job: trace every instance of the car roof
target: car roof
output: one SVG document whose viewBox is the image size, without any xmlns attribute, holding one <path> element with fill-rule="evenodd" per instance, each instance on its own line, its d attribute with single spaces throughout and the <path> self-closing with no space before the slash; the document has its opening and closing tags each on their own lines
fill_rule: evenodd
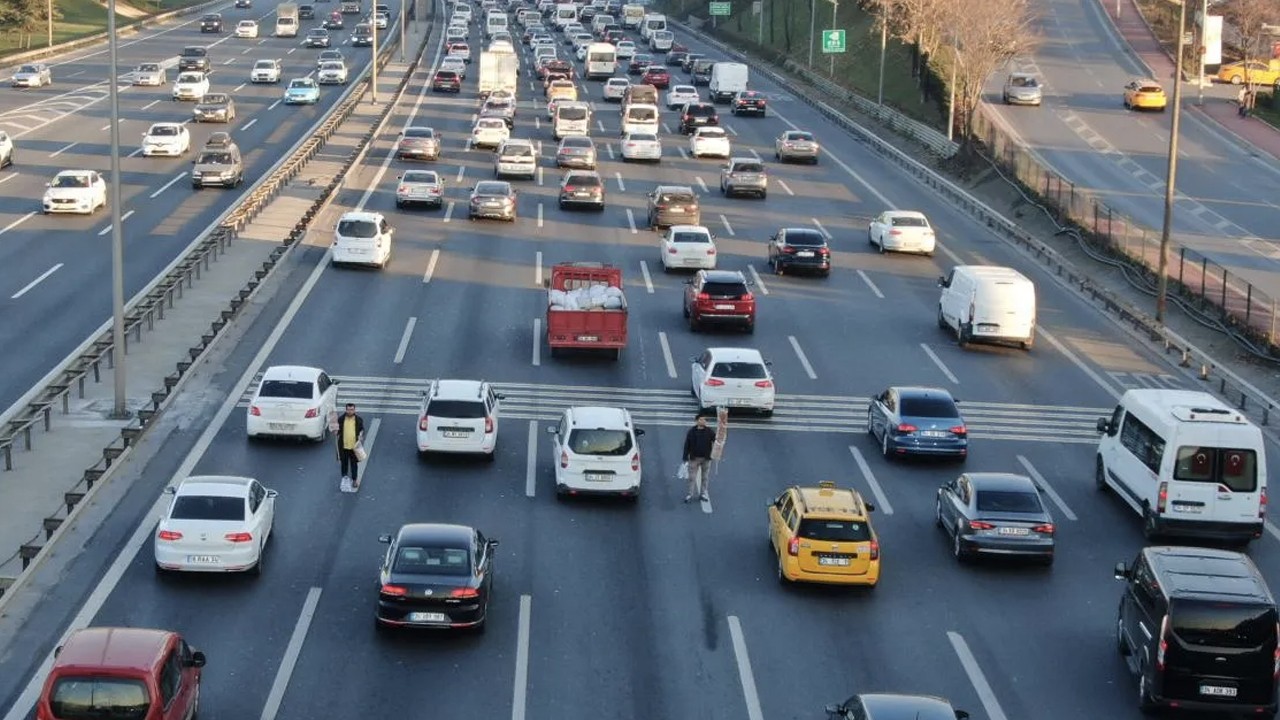
<svg viewBox="0 0 1280 720">
<path fill-rule="evenodd" d="M 573 427 L 600 428 L 614 429 L 631 427 L 629 412 L 623 408 L 596 406 L 577 406 L 568 408 Z"/>
<path fill-rule="evenodd" d="M 359 211 L 350 211 L 345 213 L 341 216 L 340 221 L 350 220 L 357 221 L 363 220 L 366 221 L 377 222 L 383 219 L 382 213 Z"/>
<path fill-rule="evenodd" d="M 955 710 L 949 701 L 935 696 L 886 693 L 867 693 L 858 696 L 869 717 L 877 719 L 884 718 L 895 720 L 901 718 L 912 720 L 955 720 Z"/>
<path fill-rule="evenodd" d="M 674 193 L 693 194 L 694 192 L 690 186 L 684 185 L 660 185 L 655 188 L 655 192 L 659 194 L 666 193 Z"/>
<path fill-rule="evenodd" d="M 270 368 L 263 372 L 262 380 L 301 380 L 314 381 L 322 371 L 318 368 L 306 366 L 286 365 L 268 367 Z"/>
<path fill-rule="evenodd" d="M 398 543 L 403 544 L 407 543 L 440 546 L 469 547 L 474 533 L 474 529 L 464 525 L 437 523 L 415 523 L 403 525 L 399 530 L 397 534 Z"/>
<path fill-rule="evenodd" d="M 1038 493 L 1038 489 L 1030 477 L 1014 473 L 998 472 L 969 472 L 964 474 L 969 480 L 975 489 L 979 491 L 992 491 L 1027 492 Z"/>
<path fill-rule="evenodd" d="M 724 270 L 709 270 L 701 272 L 704 278 L 707 282 L 727 283 L 740 282 L 746 284 L 746 279 L 744 275 L 741 271 Z"/>
<path fill-rule="evenodd" d="M 1258 603 L 1274 604 L 1270 591 L 1251 559 L 1242 553 L 1212 548 L 1188 546 L 1151 546 L 1143 550 L 1166 593 L 1172 598 L 1245 600 Z"/>
<path fill-rule="evenodd" d="M 56 654 L 53 668 L 74 672 L 77 668 L 90 675 L 103 671 L 125 671 L 141 674 L 149 672 L 161 658 L 173 634 L 169 631 L 139 628 L 93 627 L 79 630 L 71 635 Z"/>
<path fill-rule="evenodd" d="M 253 478 L 238 476 L 232 476 L 210 475 L 211 476 L 190 476 L 182 480 L 177 487 L 177 494 L 234 497 L 243 497 L 254 480 Z"/>
<path fill-rule="evenodd" d="M 706 350 L 712 354 L 713 359 L 718 362 L 752 362 L 764 364 L 764 360 L 760 351 L 753 348 L 713 347 Z"/>
<path fill-rule="evenodd" d="M 924 213 L 917 211 L 892 210 L 894 211 L 886 211 L 884 216 L 891 218 L 914 218 L 927 219 Z"/>
<path fill-rule="evenodd" d="M 803 506 L 802 511 L 805 516 L 830 516 L 853 519 L 864 519 L 868 516 L 865 504 L 859 493 L 853 489 L 837 487 L 833 481 L 815 486 L 804 487 L 796 486 L 792 488 L 799 497 L 800 502 Z"/>
<path fill-rule="evenodd" d="M 955 401 L 948 390 L 942 388 L 923 386 L 894 386 L 893 388 L 902 398 L 939 398 L 943 397 Z"/>
<path fill-rule="evenodd" d="M 435 381 L 430 399 L 461 400 L 480 400 L 482 391 L 485 384 L 484 381 L 451 379 L 442 379 Z"/>
<path fill-rule="evenodd" d="M 812 227 L 793 226 L 781 228 L 779 232 L 787 236 L 817 236 L 826 242 L 826 235 L 817 229 Z"/>
<path fill-rule="evenodd" d="M 670 225 L 669 230 L 671 233 L 682 232 L 695 232 L 710 233 L 709 229 L 704 226 L 691 224 Z"/>
</svg>

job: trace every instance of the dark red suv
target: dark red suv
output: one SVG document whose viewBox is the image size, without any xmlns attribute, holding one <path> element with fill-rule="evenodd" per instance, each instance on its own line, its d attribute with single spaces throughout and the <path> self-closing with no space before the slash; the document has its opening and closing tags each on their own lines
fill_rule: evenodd
<svg viewBox="0 0 1280 720">
<path fill-rule="evenodd" d="M 456 93 L 461 91 L 461 81 L 456 71 L 438 70 L 434 75 L 431 86 L 432 91 L 437 92 L 454 92 Z"/>
<path fill-rule="evenodd" d="M 738 326 L 748 333 L 753 333 L 756 316 L 755 299 L 743 274 L 737 271 L 703 270 L 687 282 L 683 307 L 684 316 L 688 319 L 691 331 L 697 332 L 705 325 L 717 324 Z"/>
<path fill-rule="evenodd" d="M 666 68 L 659 66 L 649 66 L 644 72 L 640 80 L 641 84 L 645 84 L 653 86 L 659 89 L 665 89 L 669 87 L 671 80 L 670 74 Z"/>
</svg>

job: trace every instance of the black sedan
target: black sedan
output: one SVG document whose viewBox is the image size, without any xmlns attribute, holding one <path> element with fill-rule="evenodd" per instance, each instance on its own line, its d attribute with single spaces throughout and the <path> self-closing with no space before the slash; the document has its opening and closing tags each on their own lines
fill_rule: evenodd
<svg viewBox="0 0 1280 720">
<path fill-rule="evenodd" d="M 825 708 L 830 720 L 967 720 L 970 716 L 968 712 L 954 708 L 948 700 L 940 697 L 891 693 L 866 693 L 853 696 L 840 705 L 829 705 Z"/>
<path fill-rule="evenodd" d="M 476 184 L 470 195 L 468 215 L 469 219 L 485 218 L 498 219 L 514 222 L 517 217 L 517 192 L 508 181 L 482 181 Z"/>
<path fill-rule="evenodd" d="M 1039 489 L 1029 477 L 1013 473 L 965 473 L 937 490 L 936 524 L 951 536 L 953 554 L 959 561 L 978 555 L 1021 556 L 1034 557 L 1047 566 L 1053 562 L 1055 545 L 1055 525 L 1042 500 Z"/>
<path fill-rule="evenodd" d="M 952 396 L 946 389 L 922 387 L 890 387 L 872 399 L 868 406 L 867 429 L 872 438 L 880 441 L 882 455 L 887 459 L 913 454 L 952 457 L 963 460 L 967 456 L 968 442 L 967 428 Z"/>
<path fill-rule="evenodd" d="M 498 542 L 487 538 L 475 528 L 448 524 L 407 524 L 395 536 L 383 535 L 379 540 L 390 545 L 381 567 L 379 581 L 380 586 L 376 617 L 377 627 L 469 628 L 482 631 L 486 622 L 493 577 L 493 555 Z"/>
<path fill-rule="evenodd" d="M 317 28 L 310 31 L 305 39 L 305 46 L 311 48 L 330 48 L 331 38 L 329 31 L 323 28 Z"/>
</svg>

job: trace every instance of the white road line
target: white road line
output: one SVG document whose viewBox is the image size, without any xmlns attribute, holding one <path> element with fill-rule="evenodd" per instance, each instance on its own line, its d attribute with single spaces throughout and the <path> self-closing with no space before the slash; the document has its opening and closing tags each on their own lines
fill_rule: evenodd
<svg viewBox="0 0 1280 720">
<path fill-rule="evenodd" d="M 451 221 L 451 219 L 454 209 L 455 205 L 455 201 L 450 201 L 447 205 L 443 218 L 443 222 L 447 223 Z"/>
<path fill-rule="evenodd" d="M 414 329 L 417 321 L 417 317 L 410 317 L 407 322 L 398 347 L 393 360 L 394 364 L 402 364 Z"/>
<path fill-rule="evenodd" d="M 102 131 L 104 131 L 109 130 L 111 126 L 109 124 L 103 127 L 99 129 Z"/>
<path fill-rule="evenodd" d="M 629 227 L 632 234 L 637 234 L 638 231 L 633 211 L 631 208 L 627 208 L 626 213 Z"/>
<path fill-rule="evenodd" d="M 769 291 L 767 287 L 753 265 L 747 265 L 749 273 L 752 277 L 753 283 L 760 291 L 765 296 L 769 295 Z"/>
<path fill-rule="evenodd" d="M 625 192 L 626 190 L 624 182 L 622 176 L 620 172 L 615 172 L 616 181 L 618 185 L 619 191 Z"/>
<path fill-rule="evenodd" d="M 833 237 L 826 229 L 820 221 L 816 218 L 810 218 L 815 227 L 830 241 Z"/>
<path fill-rule="evenodd" d="M 512 713 L 512 720 L 525 720 L 526 716 L 531 618 L 531 595 L 524 594 L 520 597 L 514 679 L 513 688 Z"/>
<path fill-rule="evenodd" d="M 817 376 L 810 363 L 806 355 L 802 349 L 798 341 L 794 335 L 789 335 L 788 339 L 802 366 L 808 376 L 812 380 L 816 380 Z"/>
<path fill-rule="evenodd" d="M 63 266 L 63 263 L 58 263 L 40 275 L 17 292 L 11 296 L 11 299 L 18 299 L 34 288 L 41 282 L 53 274 Z"/>
<path fill-rule="evenodd" d="M 98 232 L 98 236 L 104 236 L 111 232 L 113 225 L 110 224 Z M 124 213 L 121 217 L 121 224 L 131 216 L 135 212 L 131 210 Z"/>
<path fill-rule="evenodd" d="M 535 497 L 536 491 L 538 443 L 539 427 L 537 420 L 530 420 L 529 427 L 527 450 L 526 491 L 526 496 L 530 498 Z"/>
<path fill-rule="evenodd" d="M 455 182 L 462 182 L 466 169 L 465 165 L 460 166 L 458 172 L 456 176 Z"/>
<path fill-rule="evenodd" d="M 247 83 L 243 83 L 233 89 L 233 92 L 238 92 L 244 88 L 245 86 L 246 88 Z"/>
<path fill-rule="evenodd" d="M 784 180 L 779 179 L 775 182 L 789 195 L 795 196 L 795 193 Z"/>
<path fill-rule="evenodd" d="M 666 333 L 661 330 L 658 335 L 665 365 L 670 378 L 676 379 L 678 376 L 671 350 Z"/>
<path fill-rule="evenodd" d="M 238 129 L 241 131 L 244 131 L 253 126 L 258 120 L 258 118 L 252 118 Z"/>
<path fill-rule="evenodd" d="M 640 262 L 641 273 L 645 284 L 646 289 L 649 294 L 653 294 L 655 291 L 651 275 L 646 261 L 642 260 Z"/>
<path fill-rule="evenodd" d="M 703 178 L 699 176 L 695 176 L 695 180 L 701 191 L 704 194 L 708 193 L 709 189 Z"/>
<path fill-rule="evenodd" d="M 920 346 L 923 350 L 950 381 L 954 384 L 960 384 L 957 378 L 927 344 L 920 342 Z"/>
<path fill-rule="evenodd" d="M 730 235 L 736 235 L 732 227 L 727 218 L 724 214 L 720 214 L 719 216 L 726 231 Z"/>
<path fill-rule="evenodd" d="M 232 64 L 235 60 L 235 58 L 229 58 L 222 64 L 225 65 L 223 66 Z"/>
<path fill-rule="evenodd" d="M 13 221 L 0 230 L 0 234 L 3 234 L 16 227 L 36 215 L 36 211 L 32 211 L 21 217 Z"/>
<path fill-rule="evenodd" d="M 535 124 L 535 130 L 539 130 L 541 129 L 540 118 L 536 116 L 535 116 L 534 120 Z"/>
<path fill-rule="evenodd" d="M 689 155 L 688 156 L 688 151 L 683 147 L 678 148 L 678 149 L 683 159 L 688 159 Z"/>
<path fill-rule="evenodd" d="M 269 110 L 273 110 L 282 103 L 282 99 L 278 99 L 270 105 L 267 109 Z"/>
<path fill-rule="evenodd" d="M 287 687 L 298 660 L 322 592 L 322 588 L 313 586 L 309 590 L 280 664 L 259 720 L 274 720 L 279 712 Z"/>
<path fill-rule="evenodd" d="M 753 159 L 758 161 L 761 159 L 759 155 L 756 150 L 752 148 L 748 148 L 747 151 Z"/>
<path fill-rule="evenodd" d="M 764 716 L 762 711 L 759 697 L 753 675 L 744 637 L 739 620 L 736 616 L 729 616 L 728 621 L 733 649 L 748 715 L 748 720 L 763 720 Z"/>
<path fill-rule="evenodd" d="M 1122 394 L 1111 385 L 1072 351 L 1063 344 L 1052 334 L 1042 327 L 1037 327 L 1036 332 L 1056 348 L 1106 392 L 1118 401 Z"/>
<path fill-rule="evenodd" d="M 181 173 L 173 178 L 163 186 L 148 196 L 153 200 L 166 190 L 179 181 L 188 177 L 188 173 Z"/>
<path fill-rule="evenodd" d="M 542 186 L 544 183 L 544 167 L 537 167 L 537 175 L 536 182 L 538 186 Z"/>
<path fill-rule="evenodd" d="M 958 632 L 948 631 L 947 635 L 986 712 L 989 720 L 1008 720 L 986 678 L 964 639 Z"/>
<path fill-rule="evenodd" d="M 964 264 L 964 263 L 960 256 L 941 243 L 935 241 L 935 249 L 941 252 L 951 260 L 953 264 Z"/>
<path fill-rule="evenodd" d="M 440 257 L 440 250 L 438 249 L 433 249 L 426 269 L 424 273 L 422 282 L 426 284 L 430 282 L 434 274 L 434 272 Z"/>
<path fill-rule="evenodd" d="M 537 251 L 535 254 L 535 266 L 534 270 L 535 278 L 534 286 L 538 288 L 543 288 L 543 255 L 541 251 Z"/>
<path fill-rule="evenodd" d="M 738 136 L 738 132 L 731 126 L 725 126 L 725 128 L 731 135 Z"/>
<path fill-rule="evenodd" d="M 0 184 L 8 182 L 17 177 L 18 177 L 18 173 L 14 172 L 14 173 L 9 174 L 0 179 Z"/>
<path fill-rule="evenodd" d="M 147 110 L 155 105 L 161 101 L 157 99 L 145 105 L 140 109 Z M 110 128 L 109 123 L 104 129 L 105 130 Z"/>
<path fill-rule="evenodd" d="M 878 287 L 862 269 L 858 269 L 856 272 L 872 291 L 876 296 L 877 298 L 882 299 L 885 297 Z"/>
<path fill-rule="evenodd" d="M 876 499 L 877 503 L 877 511 L 887 515 L 893 514 L 892 506 L 861 452 L 854 446 L 850 445 L 848 448 L 854 460 Z"/>
<path fill-rule="evenodd" d="M 299 48 L 290 48 L 285 54 L 290 55 L 294 53 Z"/>
<path fill-rule="evenodd" d="M 544 225 L 544 205 L 540 201 L 537 207 L 536 220 L 536 226 L 541 229 Z"/>
<path fill-rule="evenodd" d="M 536 367 L 541 365 L 542 318 L 535 318 L 533 322 L 533 338 L 532 361 L 532 365 Z"/>
<path fill-rule="evenodd" d="M 882 193 L 839 157 L 828 150 L 823 149 L 822 153 L 833 161 L 875 197 L 888 209 L 898 209 L 895 205 Z M 781 114 L 775 111 L 774 115 L 778 118 L 792 130 L 800 130 L 802 129 Z"/>
<path fill-rule="evenodd" d="M 664 132 L 669 135 L 673 133 L 668 123 L 664 122 L 662 126 Z"/>
<path fill-rule="evenodd" d="M 598 120 L 597 122 L 599 130 L 602 133 L 606 132 L 606 130 L 602 120 Z"/>
<path fill-rule="evenodd" d="M 73 142 L 55 151 L 48 156 L 50 157 L 56 157 L 79 144 L 78 142 Z"/>
<path fill-rule="evenodd" d="M 1062 511 L 1065 517 L 1072 521 L 1076 521 L 1077 517 L 1075 514 L 1049 483 L 1044 478 L 1024 455 L 1018 455 L 1016 458 L 1030 476 L 1058 506 Z"/>
</svg>

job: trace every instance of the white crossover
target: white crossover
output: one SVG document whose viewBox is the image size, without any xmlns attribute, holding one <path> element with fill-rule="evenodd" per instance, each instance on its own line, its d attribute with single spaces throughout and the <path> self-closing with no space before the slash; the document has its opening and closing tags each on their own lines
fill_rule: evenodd
<svg viewBox="0 0 1280 720">
<path fill-rule="evenodd" d="M 712 157 L 728 159 L 731 155 L 731 142 L 727 132 L 724 128 L 713 126 L 703 126 L 695 129 L 689 140 L 689 155 L 695 158 L 706 157 Z"/>
<path fill-rule="evenodd" d="M 280 60 L 274 59 L 263 59 L 255 62 L 250 74 L 250 79 L 252 83 L 279 83 L 281 79 L 281 64 Z"/>
<path fill-rule="evenodd" d="M 153 123 L 148 130 L 143 134 L 142 153 L 144 157 L 165 156 L 174 157 L 183 155 L 189 151 L 191 142 L 189 132 L 184 124 L 172 122 Z"/>
<path fill-rule="evenodd" d="M 477 120 L 470 137 L 470 144 L 474 147 L 498 147 L 510 137 L 510 131 L 506 122 L 500 118 L 482 118 Z"/>
<path fill-rule="evenodd" d="M 606 101 L 616 101 L 621 102 L 631 84 L 629 80 L 625 78 L 610 78 L 605 83 L 603 90 L 603 96 Z"/>
<path fill-rule="evenodd" d="M 766 416 L 772 415 L 775 402 L 775 387 L 769 367 L 758 350 L 746 348 L 709 348 L 693 359 L 691 370 L 692 390 L 702 411 L 725 406 L 730 409 L 747 409 L 757 411 Z"/>
<path fill-rule="evenodd" d="M 673 85 L 667 93 L 665 101 L 666 105 L 669 110 L 680 110 L 685 104 L 692 103 L 696 103 L 702 101 L 695 86 L 689 85 Z"/>
<path fill-rule="evenodd" d="M 255 575 L 261 572 L 264 551 L 272 531 L 277 494 L 253 478 L 233 476 L 190 476 L 164 490 L 173 497 L 156 528 L 154 539 L 155 568 L 158 573 L 173 571 L 222 573 L 246 571 Z"/>
<path fill-rule="evenodd" d="M 172 95 L 173 100 L 182 100 L 199 101 L 209 92 L 210 84 L 206 75 L 202 72 L 190 71 L 179 74 L 173 86 Z"/>
<path fill-rule="evenodd" d="M 621 139 L 621 154 L 623 161 L 643 161 L 660 162 L 662 155 L 662 146 L 658 135 L 651 133 L 636 132 L 628 134 Z"/>
<path fill-rule="evenodd" d="M 417 447 L 420 453 L 459 453 L 484 455 L 488 461 L 494 460 L 499 427 L 500 404 L 503 397 L 488 382 L 467 380 L 442 380 L 434 380 L 423 395 L 416 432 Z"/>
<path fill-rule="evenodd" d="M 494 176 L 496 178 L 515 176 L 531 179 L 535 177 L 537 172 L 537 154 L 533 143 L 528 140 L 518 139 L 509 139 L 501 143 L 496 154 Z"/>
<path fill-rule="evenodd" d="M 319 84 L 341 84 L 345 85 L 348 81 L 348 70 L 343 62 L 335 61 L 332 61 L 321 64 L 317 72 L 317 80 Z"/>
<path fill-rule="evenodd" d="M 328 435 L 330 414 L 335 412 L 337 399 L 337 382 L 319 368 L 300 366 L 274 366 L 265 370 L 246 412 L 246 430 L 249 438 L 266 437 L 299 437 L 321 442 Z"/>
<path fill-rule="evenodd" d="M 98 172 L 89 170 L 65 170 L 58 173 L 47 186 L 42 202 L 44 213 L 70 213 L 91 214 L 98 209 L 106 206 L 106 183 Z"/>
<path fill-rule="evenodd" d="M 669 228 L 663 237 L 660 245 L 661 259 L 664 272 L 676 269 L 694 269 L 715 270 L 717 260 L 717 252 L 713 235 L 708 228 L 698 225 L 676 225 Z"/>
<path fill-rule="evenodd" d="M 642 478 L 642 462 L 638 439 L 645 432 L 635 427 L 629 412 L 623 408 L 601 407 L 571 407 L 564 411 L 558 423 L 546 429 L 552 437 L 552 452 L 557 496 L 588 494 L 620 495 L 634 498 L 638 496 Z"/>
<path fill-rule="evenodd" d="M 235 38 L 259 38 L 259 24 L 253 20 L 241 20 L 237 25 L 235 29 Z"/>
</svg>

